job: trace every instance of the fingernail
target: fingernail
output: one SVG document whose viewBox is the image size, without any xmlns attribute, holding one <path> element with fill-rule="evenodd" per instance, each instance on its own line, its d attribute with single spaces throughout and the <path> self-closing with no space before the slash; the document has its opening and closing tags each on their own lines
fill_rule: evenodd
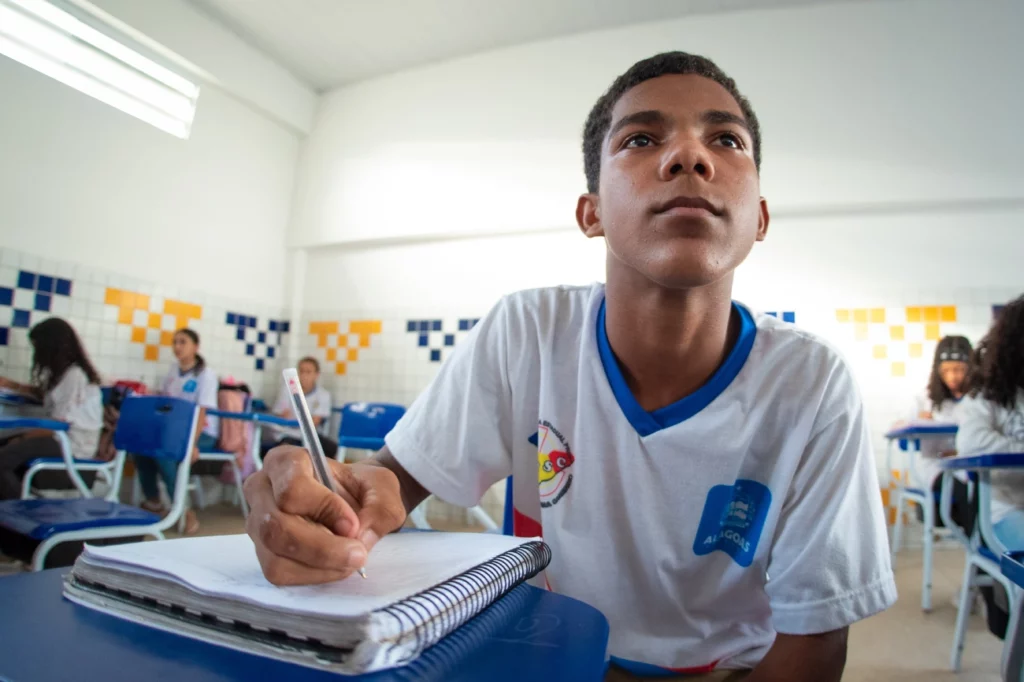
<svg viewBox="0 0 1024 682">
<path fill-rule="evenodd" d="M 350 551 L 349 558 L 349 563 L 354 565 L 361 566 L 365 563 L 367 557 L 366 550 L 361 547 L 355 547 Z"/>
<path fill-rule="evenodd" d="M 352 531 L 353 527 L 351 522 L 347 519 L 343 518 L 338 521 L 336 528 L 336 533 L 344 537 L 348 537 Z"/>
<path fill-rule="evenodd" d="M 369 529 L 360 535 L 360 541 L 368 548 L 374 546 L 379 539 L 379 537 L 373 530 Z"/>
</svg>

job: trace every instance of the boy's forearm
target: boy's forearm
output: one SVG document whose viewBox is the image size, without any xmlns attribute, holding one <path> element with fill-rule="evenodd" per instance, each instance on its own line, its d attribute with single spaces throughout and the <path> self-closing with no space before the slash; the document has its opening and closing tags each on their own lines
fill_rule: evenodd
<svg viewBox="0 0 1024 682">
<path fill-rule="evenodd" d="M 421 485 L 406 471 L 385 446 L 371 458 L 365 461 L 366 463 L 387 468 L 395 474 L 399 481 L 403 505 L 404 505 L 407 515 L 429 496 L 430 492 Z"/>
<path fill-rule="evenodd" d="M 848 627 L 833 631 L 814 635 L 792 635 L 778 634 L 774 643 L 767 654 L 747 678 L 747 682 L 840 682 L 845 665 Z"/>
</svg>

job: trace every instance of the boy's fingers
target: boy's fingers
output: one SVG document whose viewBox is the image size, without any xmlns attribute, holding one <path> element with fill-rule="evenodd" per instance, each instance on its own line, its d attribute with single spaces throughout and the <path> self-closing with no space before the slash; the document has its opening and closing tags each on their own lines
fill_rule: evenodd
<svg viewBox="0 0 1024 682">
<path fill-rule="evenodd" d="M 285 586 L 318 584 L 336 581 L 348 577 L 353 571 L 314 569 L 288 558 L 277 555 L 256 543 L 256 552 L 263 572 L 268 581 L 277 586 Z"/>
<path fill-rule="evenodd" d="M 359 521 L 351 503 L 316 480 L 308 454 L 299 447 L 285 446 L 271 451 L 264 468 L 272 487 L 276 508 L 287 514 L 304 517 L 323 525 L 339 536 L 352 537 L 358 532 Z"/>
<path fill-rule="evenodd" d="M 358 515 L 360 527 L 359 538 L 368 551 L 378 542 L 380 538 L 398 529 L 404 524 L 406 516 L 405 509 L 400 497 L 383 494 L 374 487 L 366 491 L 363 498 L 363 504 Z"/>
</svg>

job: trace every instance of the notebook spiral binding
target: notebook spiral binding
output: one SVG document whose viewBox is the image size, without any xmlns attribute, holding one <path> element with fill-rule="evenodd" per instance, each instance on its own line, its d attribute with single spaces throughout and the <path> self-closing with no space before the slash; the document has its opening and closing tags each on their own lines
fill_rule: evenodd
<svg viewBox="0 0 1024 682">
<path fill-rule="evenodd" d="M 381 610 L 397 620 L 403 638 L 415 637 L 415 645 L 406 660 L 410 660 L 466 622 L 509 591 L 546 568 L 551 559 L 551 549 L 544 542 L 530 542 L 515 548 L 446 581 Z"/>
</svg>

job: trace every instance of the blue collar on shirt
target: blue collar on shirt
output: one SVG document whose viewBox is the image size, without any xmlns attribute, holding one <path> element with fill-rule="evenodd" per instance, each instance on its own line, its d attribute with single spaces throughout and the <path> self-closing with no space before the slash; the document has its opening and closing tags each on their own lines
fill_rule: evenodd
<svg viewBox="0 0 1024 682">
<path fill-rule="evenodd" d="M 613 393 L 624 415 L 641 437 L 645 437 L 658 431 L 678 424 L 697 414 L 722 393 L 736 377 L 744 365 L 752 348 L 756 334 L 756 326 L 750 312 L 733 301 L 732 307 L 740 314 L 741 328 L 735 345 L 724 362 L 706 383 L 693 393 L 667 406 L 649 413 L 637 402 L 626 382 L 607 338 L 605 301 L 602 300 L 597 319 L 597 340 L 599 352 L 606 376 Z"/>
</svg>

